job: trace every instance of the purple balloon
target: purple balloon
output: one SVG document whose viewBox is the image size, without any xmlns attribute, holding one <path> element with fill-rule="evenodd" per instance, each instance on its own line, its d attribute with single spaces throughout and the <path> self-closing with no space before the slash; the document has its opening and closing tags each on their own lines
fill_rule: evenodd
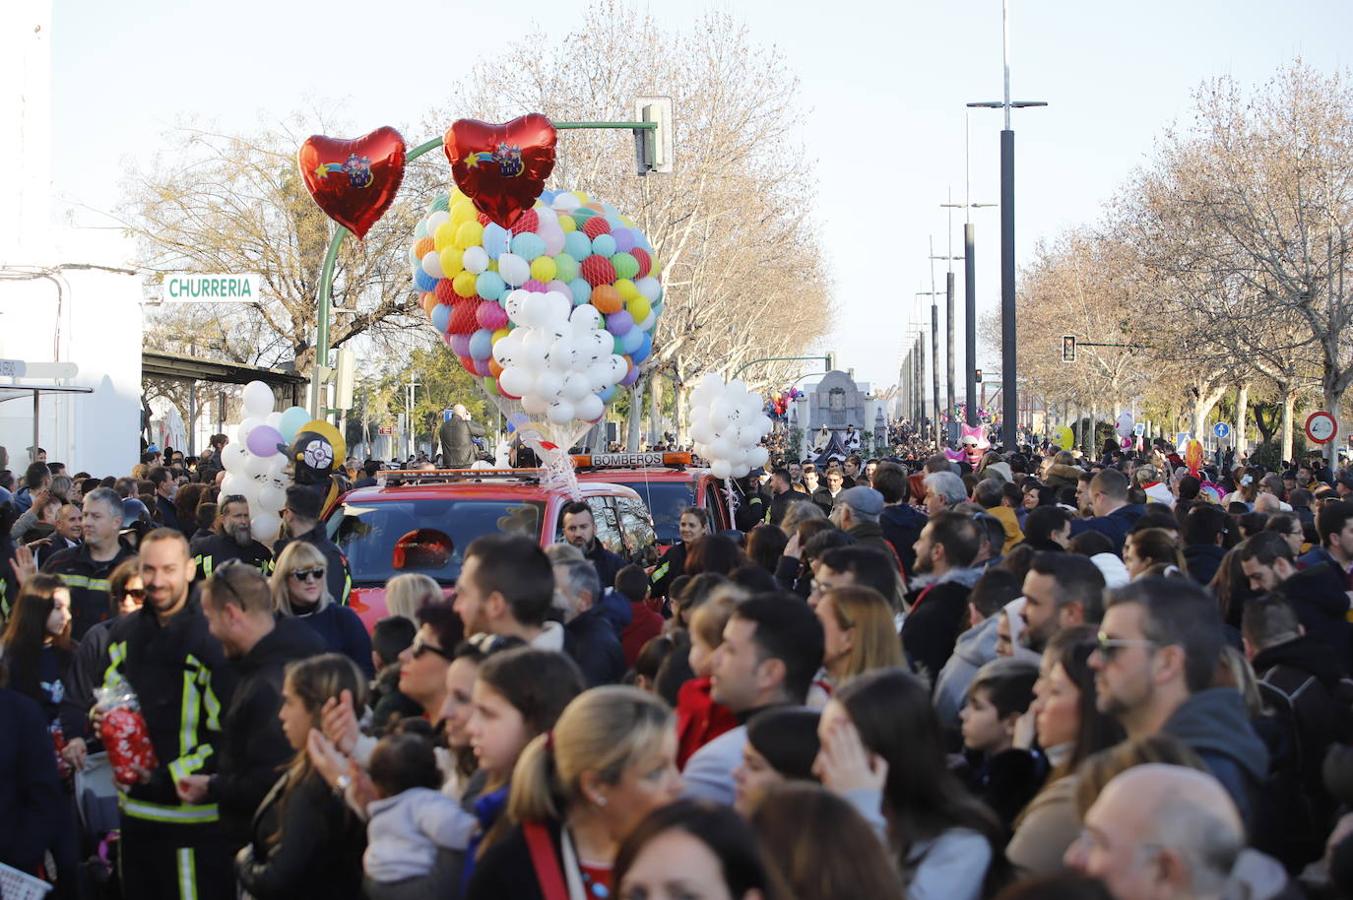
<svg viewBox="0 0 1353 900">
<path fill-rule="evenodd" d="M 279 431 L 275 428 L 265 424 L 256 426 L 250 430 L 246 443 L 248 450 L 257 457 L 271 457 L 279 452 L 279 445 L 285 443 Z"/>
<path fill-rule="evenodd" d="M 640 374 L 638 366 L 630 366 L 626 374 L 620 382 L 620 386 L 631 387 L 636 383 Z"/>
<path fill-rule="evenodd" d="M 635 325 L 632 315 L 626 310 L 621 310 L 606 316 L 606 329 L 614 336 L 622 336 L 631 330 Z"/>
<path fill-rule="evenodd" d="M 452 334 L 449 345 L 454 353 L 460 357 L 467 357 L 470 355 L 469 351 L 470 335 L 464 334 Z"/>
<path fill-rule="evenodd" d="M 615 242 L 617 252 L 628 252 L 634 248 L 635 244 L 635 240 L 633 232 L 628 228 L 612 229 L 611 234 Z"/>
<path fill-rule="evenodd" d="M 475 374 L 482 376 L 486 376 L 491 375 L 490 361 L 487 357 L 483 359 L 476 359 L 472 360 L 475 367 Z"/>
</svg>

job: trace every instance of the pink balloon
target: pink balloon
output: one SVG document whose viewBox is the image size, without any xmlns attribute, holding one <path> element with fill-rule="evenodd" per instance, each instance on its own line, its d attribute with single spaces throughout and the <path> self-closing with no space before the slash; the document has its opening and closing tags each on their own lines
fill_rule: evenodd
<svg viewBox="0 0 1353 900">
<path fill-rule="evenodd" d="M 491 302 L 480 303 L 476 311 L 476 318 L 479 325 L 483 328 L 491 330 L 497 330 L 507 326 L 509 322 L 509 317 L 505 309 L 497 303 Z"/>
</svg>

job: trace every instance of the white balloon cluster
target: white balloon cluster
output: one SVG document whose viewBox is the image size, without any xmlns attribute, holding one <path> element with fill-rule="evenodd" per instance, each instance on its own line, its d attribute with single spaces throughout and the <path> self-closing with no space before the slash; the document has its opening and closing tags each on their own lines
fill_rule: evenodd
<svg viewBox="0 0 1353 900">
<path fill-rule="evenodd" d="M 774 428 L 772 422 L 763 412 L 763 400 L 751 392 L 743 381 L 736 379 L 725 384 L 716 374 L 708 373 L 691 393 L 690 434 L 697 453 L 709 462 L 712 475 L 719 478 L 743 477 L 753 468 L 765 466 L 770 454 L 759 442 Z"/>
<path fill-rule="evenodd" d="M 286 502 L 286 489 L 292 483 L 287 471 L 288 453 L 279 451 L 279 445 L 284 443 L 283 431 L 293 431 L 310 418 L 306 411 L 294 406 L 283 412 L 274 411 L 274 395 L 264 382 L 254 381 L 246 385 L 243 398 L 246 417 L 236 432 L 236 440 L 223 448 L 221 461 L 226 473 L 221 485 L 220 496 L 243 495 L 249 502 L 252 535 L 255 539 L 266 544 L 276 539 L 281 526 L 280 513 Z"/>
<path fill-rule="evenodd" d="M 520 289 L 509 292 L 502 303 L 516 328 L 493 345 L 492 354 L 503 370 L 498 383 L 507 394 L 520 398 L 522 411 L 531 416 L 544 415 L 552 424 L 564 426 L 578 419 L 592 424 L 603 416 L 606 399 L 627 373 L 629 364 L 623 356 L 614 353 L 615 338 L 602 327 L 603 317 L 595 307 L 585 304 L 574 308 L 570 299 L 560 292 L 532 292 Z"/>
</svg>

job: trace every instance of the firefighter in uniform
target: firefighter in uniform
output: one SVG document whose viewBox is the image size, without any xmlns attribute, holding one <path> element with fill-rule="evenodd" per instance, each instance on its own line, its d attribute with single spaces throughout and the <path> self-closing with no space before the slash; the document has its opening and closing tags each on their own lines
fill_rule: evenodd
<svg viewBox="0 0 1353 900">
<path fill-rule="evenodd" d="M 69 589 L 73 639 L 79 641 L 91 627 L 109 617 L 109 576 L 118 565 L 135 554 L 120 542 L 119 534 L 123 520 L 122 500 L 111 488 L 98 488 L 83 498 L 83 527 L 84 541 L 80 546 L 56 552 L 43 561 L 42 571 L 58 576 Z"/>
<path fill-rule="evenodd" d="M 196 580 L 199 585 L 205 583 L 217 569 L 230 560 L 239 560 L 256 568 L 265 574 L 271 571 L 272 553 L 261 543 L 253 539 L 251 531 L 251 515 L 247 498 L 241 495 L 229 495 L 221 499 L 218 512 L 219 533 L 194 541 L 190 549 L 196 571 Z"/>
<path fill-rule="evenodd" d="M 102 682 L 106 687 L 125 680 L 135 690 L 157 760 L 155 770 L 142 772 L 140 781 L 118 794 L 121 811 L 120 867 L 123 897 L 192 900 L 235 900 L 233 864 L 228 838 L 222 833 L 217 805 L 180 803 L 176 785 L 188 775 L 212 773 L 224 709 L 230 699 L 234 675 L 227 665 L 221 644 L 212 636 L 198 600 L 189 596 L 193 569 L 185 538 L 176 530 L 160 528 L 147 535 L 140 544 L 140 573 L 147 593 L 143 608 L 118 620 L 110 629 L 107 666 Z"/>
</svg>

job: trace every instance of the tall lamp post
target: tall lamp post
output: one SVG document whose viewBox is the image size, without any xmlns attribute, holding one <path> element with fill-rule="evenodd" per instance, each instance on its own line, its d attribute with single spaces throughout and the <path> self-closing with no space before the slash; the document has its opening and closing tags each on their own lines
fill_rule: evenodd
<svg viewBox="0 0 1353 900">
<path fill-rule="evenodd" d="M 933 436 L 936 447 L 942 449 L 943 441 L 940 429 L 940 394 L 938 361 L 939 357 L 938 318 L 938 306 L 935 298 L 942 293 L 933 290 L 928 292 L 916 292 L 916 297 L 930 297 L 931 374 L 932 388 L 932 424 Z"/>
<path fill-rule="evenodd" d="M 975 266 L 975 230 L 969 214 L 972 209 L 996 207 L 994 203 L 975 203 L 970 200 L 970 161 L 969 116 L 966 108 L 964 114 L 965 167 L 964 200 L 960 205 L 950 202 L 941 205 L 952 213 L 953 209 L 960 208 L 964 209 L 965 313 L 965 415 L 966 423 L 970 428 L 978 424 L 979 402 L 977 396 L 976 365 L 976 319 Z M 950 237 L 953 228 L 950 224 Z"/>
<path fill-rule="evenodd" d="M 1000 101 L 985 101 L 966 104 L 974 108 L 1002 108 L 1004 112 L 1004 127 L 1000 134 L 1001 218 L 1002 422 L 1002 440 L 1007 450 L 1013 450 L 1017 443 L 1018 400 L 1016 358 L 1015 252 L 1014 231 L 1014 136 L 1010 114 L 1012 109 L 1048 106 L 1045 101 L 1010 101 L 1009 1 L 1003 0 L 1003 47 L 1004 99 Z"/>
<path fill-rule="evenodd" d="M 948 227 L 948 248 L 944 256 L 934 256 L 932 240 L 932 274 L 934 260 L 945 260 L 947 265 L 945 290 L 946 304 L 946 409 L 951 416 L 955 406 L 955 345 L 955 307 L 954 290 L 955 282 L 952 261 L 963 259 L 952 255 L 952 211 L 950 211 Z M 956 429 L 952 437 L 957 438 Z"/>
</svg>

